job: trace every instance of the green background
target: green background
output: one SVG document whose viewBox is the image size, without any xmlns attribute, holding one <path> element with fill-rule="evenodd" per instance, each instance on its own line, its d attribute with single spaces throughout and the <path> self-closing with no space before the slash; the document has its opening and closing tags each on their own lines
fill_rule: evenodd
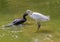
<svg viewBox="0 0 60 42">
<path fill-rule="evenodd" d="M 0 42 L 36 42 L 34 41 L 38 39 L 38 42 L 60 42 L 60 0 L 0 0 Z M 22 18 L 22 16 L 27 9 L 29 9 L 33 11 L 39 12 L 45 15 L 50 15 L 50 20 L 51 21 L 47 22 L 42 23 L 44 22 L 41 23 L 42 25 L 39 31 L 39 32 L 36 33 L 35 30 L 36 32 L 37 26 L 36 22 L 27 16 L 27 22 L 25 22 L 26 25 L 22 27 L 24 29 L 22 31 L 24 32 L 18 32 L 14 33 L 16 32 L 10 32 L 13 30 L 11 28 L 3 30 L 2 29 L 2 25 L 4 25 L 11 22 L 15 19 L 18 18 Z M 19 27 L 18 27 L 16 28 L 21 28 Z"/>
</svg>

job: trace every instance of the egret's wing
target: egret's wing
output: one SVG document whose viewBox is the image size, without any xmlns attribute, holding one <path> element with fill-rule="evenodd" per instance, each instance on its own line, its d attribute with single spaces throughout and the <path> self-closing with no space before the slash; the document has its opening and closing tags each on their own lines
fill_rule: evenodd
<svg viewBox="0 0 60 42">
<path fill-rule="evenodd" d="M 41 19 L 43 17 L 38 13 L 32 13 L 30 16 L 31 18 L 36 19 Z"/>
<path fill-rule="evenodd" d="M 49 18 L 46 16 L 40 13 L 34 12 L 29 16 L 32 18 L 39 21 L 39 20 L 42 21 L 47 21 Z"/>
</svg>

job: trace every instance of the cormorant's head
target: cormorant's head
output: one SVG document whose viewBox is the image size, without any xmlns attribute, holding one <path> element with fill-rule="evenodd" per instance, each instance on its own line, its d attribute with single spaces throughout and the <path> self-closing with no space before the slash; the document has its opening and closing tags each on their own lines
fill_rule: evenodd
<svg viewBox="0 0 60 42">
<path fill-rule="evenodd" d="M 25 13 L 23 14 L 23 18 L 24 18 L 29 14 Z"/>
<path fill-rule="evenodd" d="M 25 13 L 24 12 L 23 16 L 27 16 L 29 14 Z"/>
</svg>

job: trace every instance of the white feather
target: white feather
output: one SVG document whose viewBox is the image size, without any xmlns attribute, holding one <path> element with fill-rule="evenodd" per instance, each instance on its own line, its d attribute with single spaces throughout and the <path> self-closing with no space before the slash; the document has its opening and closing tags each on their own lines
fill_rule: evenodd
<svg viewBox="0 0 60 42">
<path fill-rule="evenodd" d="M 50 16 L 47 16 L 37 12 L 33 12 L 30 10 L 25 11 L 28 13 L 31 18 L 37 21 L 44 21 L 42 22 L 49 21 L 50 20 Z"/>
</svg>

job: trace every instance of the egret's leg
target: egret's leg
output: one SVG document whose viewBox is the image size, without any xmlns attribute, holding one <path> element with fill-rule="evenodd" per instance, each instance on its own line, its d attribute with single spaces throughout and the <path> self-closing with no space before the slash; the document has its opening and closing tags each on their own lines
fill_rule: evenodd
<svg viewBox="0 0 60 42">
<path fill-rule="evenodd" d="M 38 32 L 41 26 L 40 22 L 37 22 L 38 28 L 37 26 L 37 30 Z"/>
</svg>

